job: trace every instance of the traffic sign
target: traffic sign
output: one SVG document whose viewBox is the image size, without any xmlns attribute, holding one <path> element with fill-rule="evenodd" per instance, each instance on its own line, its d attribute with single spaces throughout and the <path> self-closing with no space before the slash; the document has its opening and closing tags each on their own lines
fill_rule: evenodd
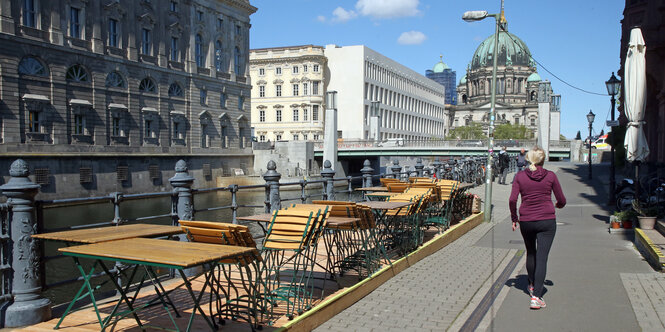
<svg viewBox="0 0 665 332">
<path fill-rule="evenodd" d="M 610 121 L 612 120 L 607 120 L 606 122 L 606 126 L 611 127 L 619 126 L 619 122 L 618 120 Z"/>
</svg>

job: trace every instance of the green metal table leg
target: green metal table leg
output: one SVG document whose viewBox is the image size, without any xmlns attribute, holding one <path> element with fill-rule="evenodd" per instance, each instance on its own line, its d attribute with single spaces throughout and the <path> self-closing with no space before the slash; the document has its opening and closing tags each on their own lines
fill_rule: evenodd
<svg viewBox="0 0 665 332">
<path fill-rule="evenodd" d="M 91 286 L 89 282 L 91 277 L 94 273 L 95 267 L 97 265 L 96 261 L 91 268 L 88 274 L 85 273 L 77 257 L 73 257 L 74 261 L 77 268 L 81 274 L 83 278 L 83 283 L 74 298 L 70 303 L 64 313 L 61 317 L 53 329 L 57 330 L 64 319 L 70 312 L 70 311 L 77 301 L 89 295 L 93 304 L 101 327 L 103 328 L 103 323 L 96 306 L 94 295 L 92 292 Z M 88 291 L 86 294 L 82 295 L 81 294 L 87 287 Z"/>
</svg>

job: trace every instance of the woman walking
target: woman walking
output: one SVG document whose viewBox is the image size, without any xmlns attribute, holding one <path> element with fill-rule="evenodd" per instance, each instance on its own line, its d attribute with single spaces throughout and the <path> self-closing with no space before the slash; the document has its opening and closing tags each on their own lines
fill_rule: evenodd
<svg viewBox="0 0 665 332">
<path fill-rule="evenodd" d="M 527 252 L 526 268 L 528 273 L 529 291 L 531 297 L 530 304 L 530 309 L 540 309 L 546 306 L 542 296 L 549 252 L 556 232 L 555 207 L 550 196 L 554 193 L 557 208 L 564 208 L 566 200 L 557 177 L 554 173 L 543 168 L 545 153 L 539 146 L 528 151 L 526 158 L 530 163 L 529 167 L 523 172 L 518 172 L 515 176 L 509 201 L 509 205 L 511 213 L 513 231 L 519 226 L 523 237 Z M 522 197 L 518 217 L 517 208 L 517 203 L 518 195 Z"/>
</svg>

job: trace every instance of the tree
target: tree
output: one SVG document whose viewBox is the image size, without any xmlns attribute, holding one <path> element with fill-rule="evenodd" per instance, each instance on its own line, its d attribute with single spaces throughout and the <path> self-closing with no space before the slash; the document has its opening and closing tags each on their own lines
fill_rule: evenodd
<svg viewBox="0 0 665 332">
<path fill-rule="evenodd" d="M 470 125 L 458 127 L 450 131 L 446 139 L 482 139 L 487 137 L 483 130 L 482 125 L 479 123 L 472 122 Z"/>
<path fill-rule="evenodd" d="M 496 126 L 494 133 L 494 137 L 497 139 L 528 139 L 532 137 L 532 131 L 525 127 L 527 126 L 515 124 L 506 123 Z"/>
<path fill-rule="evenodd" d="M 560 134 L 560 140 L 567 140 L 567 138 L 562 134 Z"/>
<path fill-rule="evenodd" d="M 575 135 L 575 140 L 581 140 L 581 133 L 578 129 L 576 136 Z"/>
</svg>

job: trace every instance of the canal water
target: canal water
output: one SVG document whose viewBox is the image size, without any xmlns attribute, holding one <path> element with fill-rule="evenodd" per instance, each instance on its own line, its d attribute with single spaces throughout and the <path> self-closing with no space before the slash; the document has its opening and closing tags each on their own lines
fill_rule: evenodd
<svg viewBox="0 0 665 332">
<path fill-rule="evenodd" d="M 49 298 L 54 306 L 70 302 L 83 283 L 80 282 L 61 284 L 63 281 L 81 277 L 71 258 L 60 256 L 57 249 L 65 245 L 51 241 L 45 241 L 43 245 L 46 261 L 44 267 L 44 274 L 46 287 L 45 296 Z M 92 204 L 45 208 L 43 210 L 43 232 L 55 231 L 70 227 L 74 227 L 106 222 L 113 220 L 114 214 L 114 207 L 110 202 Z M 122 201 L 120 205 L 120 216 L 125 220 L 131 220 L 144 217 L 169 214 L 171 210 L 171 197 L 163 197 L 146 199 Z M 237 205 L 261 206 L 259 207 L 242 207 L 238 209 L 238 216 L 243 216 L 264 213 L 265 192 L 261 190 L 255 191 L 241 191 L 237 192 Z M 231 194 L 227 191 L 198 193 L 193 196 L 195 211 L 231 205 Z M 195 219 L 200 220 L 222 222 L 232 222 L 232 210 L 227 208 L 215 210 L 195 212 Z M 295 199 L 282 202 L 282 206 L 301 202 L 300 198 L 301 194 L 300 190 L 286 191 L 282 190 L 281 199 Z M 255 222 L 239 222 L 247 225 L 259 244 L 263 233 L 261 229 Z M 169 216 L 154 219 L 137 221 L 135 222 L 169 225 L 173 222 Z M 357 201 L 363 198 L 355 191 L 350 198 L 348 193 L 336 193 L 336 200 L 350 200 Z M 307 195 L 313 195 L 308 201 L 321 199 L 322 187 L 306 190 Z M 99 291 L 104 292 L 112 292 L 115 288 L 108 282 Z M 92 265 L 91 260 L 81 260 L 87 273 Z M 98 277 L 95 282 L 103 282 L 109 279 L 105 276 Z M 160 270 L 159 274 L 167 274 L 169 270 Z M 101 268 L 97 267 L 95 273 L 102 272 Z M 65 308 L 60 307 L 56 314 Z M 108 268 L 112 265 L 107 262 Z M 335 188 L 339 191 L 343 188 Z"/>
</svg>

